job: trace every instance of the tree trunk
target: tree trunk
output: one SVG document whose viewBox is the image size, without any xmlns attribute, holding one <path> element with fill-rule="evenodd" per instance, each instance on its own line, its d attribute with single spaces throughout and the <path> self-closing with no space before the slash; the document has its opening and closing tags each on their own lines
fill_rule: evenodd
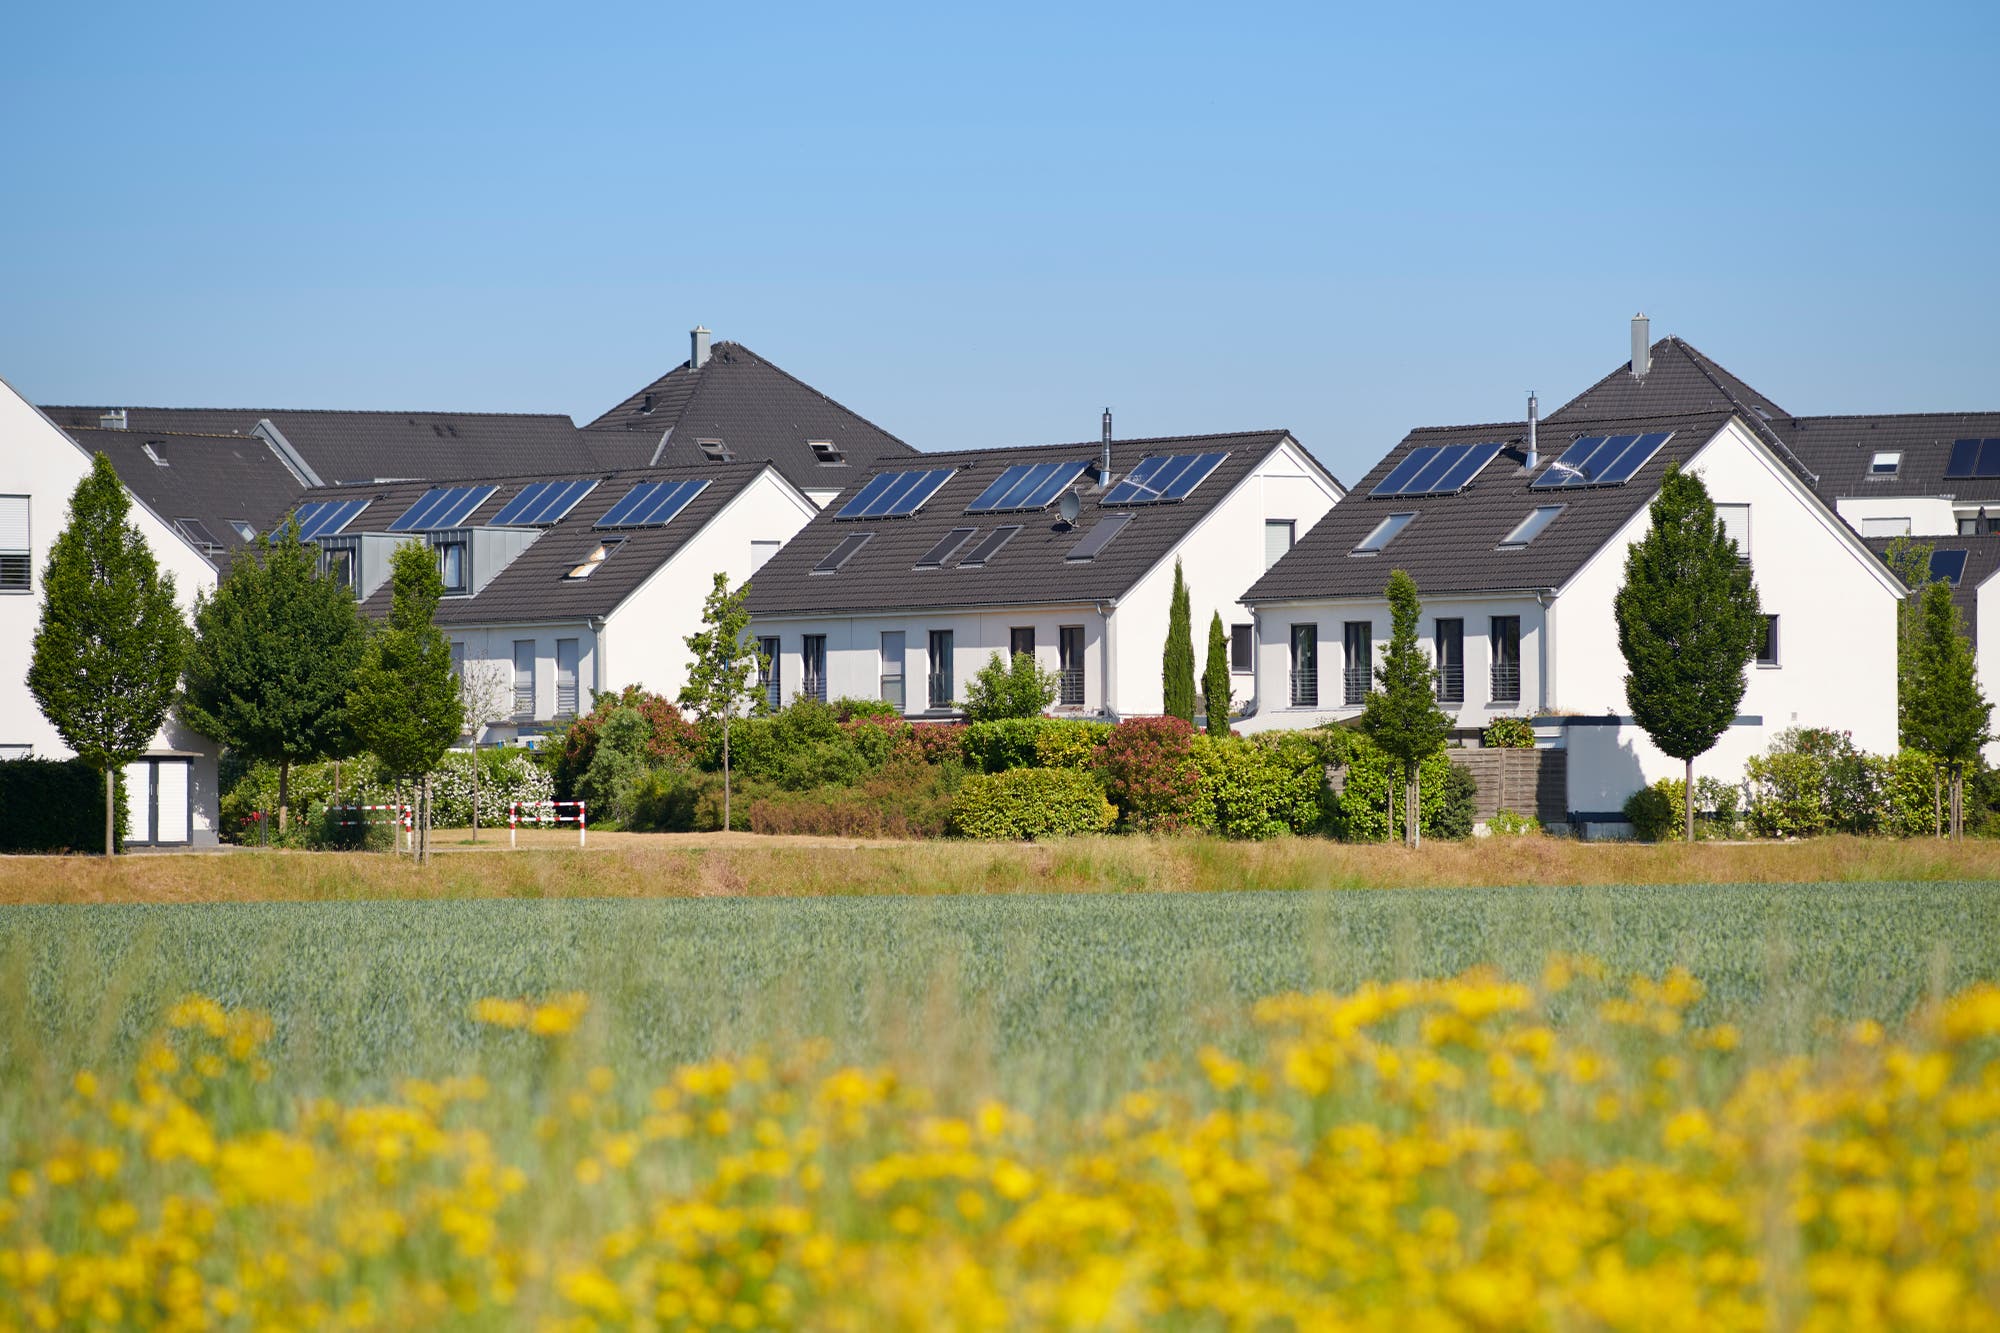
<svg viewBox="0 0 2000 1333">
<path fill-rule="evenodd" d="M 478 729 L 476 725 L 471 751 L 472 784 L 471 819 L 471 840 L 475 845 L 478 841 L 479 827 L 478 803 L 480 790 L 480 778 L 476 736 Z"/>
<path fill-rule="evenodd" d="M 1397 797 L 1392 781 L 1388 786 L 1386 797 L 1388 824 L 1388 829 L 1386 841 L 1393 843 L 1396 839 L 1396 827 Z"/>
<path fill-rule="evenodd" d="M 1684 803 L 1685 840 L 1690 844 L 1695 840 L 1694 823 L 1694 794 L 1693 761 L 1691 757 L 1685 761 Z"/>
<path fill-rule="evenodd" d="M 103 771 L 105 794 L 105 835 L 104 851 L 107 858 L 115 856 L 115 832 L 116 770 L 108 763 Z"/>
<path fill-rule="evenodd" d="M 725 788 L 725 803 L 723 829 L 725 833 L 732 829 L 731 794 L 730 716 L 725 710 L 724 719 L 723 769 Z"/>
<path fill-rule="evenodd" d="M 1413 765 L 1406 769 L 1405 802 L 1405 842 L 1412 850 L 1420 847 L 1421 838 L 1420 815 L 1420 769 Z"/>
<path fill-rule="evenodd" d="M 281 836 L 288 830 L 288 822 L 290 758 L 285 758 L 280 760 L 279 787 L 279 799 L 277 816 L 278 828 Z"/>
<path fill-rule="evenodd" d="M 1952 774 L 1951 815 L 1952 837 L 1955 842 L 1963 839 L 1963 783 L 1962 768 L 1954 763 Z"/>
<path fill-rule="evenodd" d="M 1942 839 L 1946 836 L 1943 809 L 1942 776 L 1934 764 L 1933 773 L 1934 797 L 1934 831 L 1937 838 Z"/>
<path fill-rule="evenodd" d="M 421 781 L 419 804 L 418 831 L 420 851 L 419 862 L 428 866 L 430 850 L 431 792 L 432 780 L 430 775 L 426 774 Z"/>
</svg>

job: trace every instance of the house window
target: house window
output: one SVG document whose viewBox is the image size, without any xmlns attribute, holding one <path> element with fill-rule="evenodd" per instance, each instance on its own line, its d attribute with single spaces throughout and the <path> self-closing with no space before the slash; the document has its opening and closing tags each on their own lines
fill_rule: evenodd
<svg viewBox="0 0 2000 1333">
<path fill-rule="evenodd" d="M 460 680 L 464 679 L 467 654 L 467 645 L 461 641 L 452 641 L 450 645 L 452 674 Z"/>
<path fill-rule="evenodd" d="M 1254 672 L 1254 630 L 1251 624 L 1232 624 L 1230 631 L 1230 671 L 1235 674 L 1250 674 Z"/>
<path fill-rule="evenodd" d="M 1084 628 L 1080 626 L 1064 626 L 1059 628 L 1059 688 L 1058 701 L 1062 706 L 1081 707 L 1084 703 Z"/>
<path fill-rule="evenodd" d="M 536 641 L 532 640 L 513 641 L 513 688 L 515 717 L 532 718 L 536 713 L 535 667 L 536 663 Z"/>
<path fill-rule="evenodd" d="M 1265 524 L 1265 566 L 1267 570 L 1292 549 L 1295 538 L 1295 520 L 1267 520 Z"/>
<path fill-rule="evenodd" d="M 1317 707 L 1318 699 L 1317 626 L 1313 624 L 1293 624 L 1290 631 L 1290 702 L 1292 707 Z"/>
<path fill-rule="evenodd" d="M 467 580 L 467 543 L 462 539 L 438 542 L 436 548 L 438 554 L 440 574 L 446 595 L 467 593 L 469 586 Z"/>
<path fill-rule="evenodd" d="M 1377 554 L 1389 544 L 1417 514 L 1413 512 L 1392 513 L 1382 519 L 1361 542 L 1354 547 L 1349 555 L 1366 556 Z"/>
<path fill-rule="evenodd" d="M 1439 618 L 1435 625 L 1435 652 L 1434 656 L 1438 699 L 1441 703 L 1464 703 L 1463 639 L 1464 623 L 1462 618 Z"/>
<path fill-rule="evenodd" d="M 760 637 L 757 641 L 760 656 L 758 686 L 763 695 L 767 709 L 774 712 L 782 708 L 780 672 L 780 640 L 776 637 Z"/>
<path fill-rule="evenodd" d="M 929 666 L 927 700 L 930 709 L 948 709 L 953 705 L 954 693 L 953 630 L 934 630 L 929 633 Z"/>
<path fill-rule="evenodd" d="M 906 708 L 905 637 L 904 632 L 882 632 L 880 636 L 880 699 L 895 705 L 899 712 Z"/>
<path fill-rule="evenodd" d="M 1963 536 L 1989 535 L 2000 532 L 2000 518 L 1989 517 L 1983 506 L 1975 517 L 1961 517 L 1958 521 L 1958 535 Z"/>
<path fill-rule="evenodd" d="M 1346 705 L 1355 706 L 1363 704 L 1372 686 L 1372 622 L 1344 622 L 1344 697 Z"/>
<path fill-rule="evenodd" d="M 1757 665 L 1775 667 L 1779 665 L 1779 616 L 1774 614 L 1768 614 L 1763 617 L 1764 625 L 1756 659 Z"/>
<path fill-rule="evenodd" d="M 1491 666 L 1490 671 L 1490 700 L 1495 703 L 1517 703 L 1520 699 L 1520 616 L 1496 616 L 1491 618 L 1490 635 Z"/>
<path fill-rule="evenodd" d="M 1750 506 L 1746 504 L 1717 504 L 1715 508 L 1718 520 L 1725 535 L 1736 543 L 1740 560 L 1747 562 L 1751 558 L 1750 531 Z"/>
<path fill-rule="evenodd" d="M 802 638 L 802 668 L 800 688 L 801 695 L 822 702 L 827 701 L 826 660 L 826 639 L 824 635 L 807 635 Z"/>
<path fill-rule="evenodd" d="M 751 545 L 751 567 L 753 572 L 762 568 L 781 548 L 782 543 L 776 540 L 752 540 Z"/>
<path fill-rule="evenodd" d="M 1865 517 L 1861 519 L 1861 536 L 1866 537 L 1893 537 L 1911 535 L 1911 518 L 1906 517 Z"/>
<path fill-rule="evenodd" d="M 556 712 L 558 716 L 573 717 L 579 713 L 579 685 L 580 641 L 576 639 L 561 639 L 556 642 Z"/>
<path fill-rule="evenodd" d="M 1015 627 L 1010 630 L 1010 642 L 1009 657 L 1025 655 L 1032 659 L 1035 655 L 1036 643 L 1035 631 L 1033 627 Z"/>
<path fill-rule="evenodd" d="M 25 496 L 0 496 L 0 593 L 28 593 L 32 591 L 32 554 L 29 525 L 29 498 Z"/>
<path fill-rule="evenodd" d="M 325 576 L 339 586 L 354 590 L 357 585 L 356 575 L 357 551 L 353 545 L 328 545 L 323 548 L 323 562 Z"/>
<path fill-rule="evenodd" d="M 1901 451 L 1880 451 L 1873 453 L 1870 468 L 1870 476 L 1895 476 L 1899 470 Z"/>
</svg>

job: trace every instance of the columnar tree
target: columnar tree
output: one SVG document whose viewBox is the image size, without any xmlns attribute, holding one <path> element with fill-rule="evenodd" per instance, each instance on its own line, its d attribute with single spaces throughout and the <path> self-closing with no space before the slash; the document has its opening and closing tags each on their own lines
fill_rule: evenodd
<svg viewBox="0 0 2000 1333">
<path fill-rule="evenodd" d="M 417 784 L 419 856 L 428 861 L 431 776 L 448 747 L 463 733 L 463 710 L 448 641 L 432 622 L 444 590 L 436 558 L 424 542 L 408 542 L 396 549 L 391 560 L 392 600 L 388 618 L 370 634 L 347 701 L 348 717 L 358 740 L 392 772 Z"/>
<path fill-rule="evenodd" d="M 1405 787 L 1405 842 L 1413 848 L 1420 845 L 1419 771 L 1422 761 L 1442 748 L 1452 728 L 1452 717 L 1437 706 L 1432 666 L 1420 643 L 1418 632 L 1421 608 L 1417 584 L 1405 571 L 1393 570 L 1384 591 L 1391 611 L 1391 635 L 1381 664 L 1374 673 L 1379 688 L 1368 695 L 1359 722 L 1360 729 L 1403 767 Z"/>
<path fill-rule="evenodd" d="M 1899 536 L 1890 543 L 1884 560 L 1910 590 L 1898 606 L 1898 719 L 1900 744 L 1906 748 L 1917 748 L 1912 740 L 1910 705 L 1924 692 L 1916 675 L 1922 654 L 1924 594 L 1933 581 L 1929 566 L 1935 544 L 1908 536 Z M 1943 770 L 1933 766 L 1934 800 L 1934 829 L 1938 837 L 1944 836 L 1946 827 L 1943 810 Z"/>
<path fill-rule="evenodd" d="M 1169 623 L 1163 654 L 1163 713 L 1178 717 L 1192 724 L 1196 705 L 1194 654 L 1192 639 L 1190 600 L 1180 561 L 1176 559 Z"/>
<path fill-rule="evenodd" d="M 1206 664 L 1202 677 L 1203 706 L 1207 722 L 1207 731 L 1213 735 L 1228 734 L 1232 699 L 1227 640 L 1219 612 L 1213 614 L 1208 636 Z"/>
<path fill-rule="evenodd" d="M 189 631 L 176 602 L 173 576 L 160 571 L 138 528 L 127 521 L 131 503 L 109 460 L 100 452 L 72 495 L 67 526 L 54 542 L 43 575 L 43 601 L 26 682 L 43 713 L 80 760 L 103 775 L 106 856 L 115 852 L 116 772 L 146 752 L 171 707 L 188 649 Z"/>
<path fill-rule="evenodd" d="M 299 542 L 296 524 L 288 523 L 275 544 L 268 539 L 237 559 L 212 596 L 198 599 L 194 620 L 196 636 L 184 670 L 184 693 L 178 709 L 184 723 L 247 757 L 279 765 L 278 825 L 281 831 L 288 826 L 289 780 L 293 763 L 350 755 L 355 749 L 344 706 L 368 638 L 351 590 L 319 574 L 316 553 Z"/>
<path fill-rule="evenodd" d="M 1762 639 L 1765 624 L 1750 567 L 1717 518 L 1714 505 L 1700 479 L 1670 466 L 1650 510 L 1651 530 L 1627 551 L 1625 581 L 1613 603 L 1620 645 L 1627 667 L 1626 696 L 1636 720 L 1660 750 L 1685 764 L 1684 832 L 1689 842 L 1694 838 L 1694 759 L 1709 750 L 1734 720 L 1747 685 L 1745 672 Z"/>
<path fill-rule="evenodd" d="M 1953 604 L 1950 584 L 1941 581 L 1928 584 L 1921 597 L 1919 626 L 1907 679 L 1911 690 L 1902 703 L 1902 744 L 1928 753 L 1945 762 L 1950 782 L 1950 828 L 1953 839 L 1963 837 L 1963 772 L 1990 738 L 1990 706 L 1976 680 L 1973 649 L 1962 630 L 1958 608 Z"/>
<path fill-rule="evenodd" d="M 703 627 L 684 641 L 693 655 L 687 682 L 679 693 L 679 703 L 711 723 L 720 721 L 724 784 L 724 830 L 731 827 L 730 721 L 745 702 L 756 674 L 768 666 L 756 643 L 747 637 L 750 617 L 745 605 L 749 586 L 748 581 L 732 592 L 726 574 L 718 571 L 703 607 Z"/>
</svg>

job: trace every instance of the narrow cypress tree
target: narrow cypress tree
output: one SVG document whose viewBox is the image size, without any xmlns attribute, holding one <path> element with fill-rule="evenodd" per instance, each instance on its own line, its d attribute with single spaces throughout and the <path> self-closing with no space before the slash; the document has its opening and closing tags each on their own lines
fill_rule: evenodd
<svg viewBox="0 0 2000 1333">
<path fill-rule="evenodd" d="M 189 726 L 249 757 L 279 765 L 279 830 L 288 827 L 289 773 L 294 763 L 350 755 L 354 748 L 344 705 L 368 637 L 351 590 L 318 573 L 316 553 L 299 542 L 296 524 L 288 523 L 276 544 L 267 539 L 237 559 L 213 595 L 197 601 L 194 641 L 186 666 L 180 716 Z"/>
<path fill-rule="evenodd" d="M 755 673 L 766 664 L 755 641 L 745 636 L 751 619 L 745 605 L 750 584 L 746 582 L 732 592 L 726 574 L 718 571 L 703 607 L 703 627 L 684 640 L 693 657 L 687 681 L 679 693 L 679 703 L 699 714 L 707 722 L 721 724 L 724 786 L 724 832 L 731 827 L 730 720 L 745 700 Z"/>
<path fill-rule="evenodd" d="M 419 856 L 427 861 L 430 812 L 430 777 L 448 747 L 463 733 L 463 710 L 448 641 L 432 622 L 444 590 L 436 558 L 426 543 L 411 542 L 398 547 L 391 559 L 392 599 L 389 617 L 369 636 L 345 706 L 357 739 L 393 773 L 419 784 Z"/>
<path fill-rule="evenodd" d="M 1903 705 L 1904 743 L 1944 760 L 1951 784 L 1950 825 L 1953 839 L 1963 837 L 1963 782 L 1965 766 L 1977 760 L 1981 747 L 1990 739 L 1990 706 L 1976 680 L 1973 649 L 1963 632 L 1948 582 L 1931 582 L 1921 595 L 1919 627 L 1909 677 L 1911 692 Z"/>
<path fill-rule="evenodd" d="M 173 576 L 161 573 L 138 528 L 127 521 L 131 503 L 108 458 L 99 452 L 71 498 L 68 524 L 55 541 L 43 577 L 43 602 L 26 683 L 44 714 L 79 758 L 104 777 L 106 856 L 115 853 L 115 779 L 119 768 L 144 754 L 167 716 L 187 653 L 189 631 L 176 602 Z"/>
<path fill-rule="evenodd" d="M 1218 611 L 1212 617 L 1208 638 L 1207 659 L 1202 678 L 1203 705 L 1207 720 L 1207 729 L 1212 736 L 1228 734 L 1232 699 L 1227 640 Z"/>
<path fill-rule="evenodd" d="M 1384 591 L 1392 617 L 1391 637 L 1375 675 L 1379 688 L 1368 695 L 1358 725 L 1382 749 L 1402 764 L 1405 782 L 1405 842 L 1412 848 L 1421 845 L 1418 771 L 1423 760 L 1443 747 L 1452 727 L 1452 718 L 1436 705 L 1433 666 L 1421 646 L 1418 635 L 1421 607 L 1417 585 L 1406 571 L 1393 570 Z"/>
<path fill-rule="evenodd" d="M 1168 631 L 1163 654 L 1163 712 L 1192 723 L 1196 711 L 1195 660 L 1192 640 L 1190 599 L 1180 563 L 1177 557 Z"/>
<path fill-rule="evenodd" d="M 1700 479 L 1670 466 L 1651 508 L 1652 529 L 1628 550 L 1625 582 L 1613 602 L 1620 646 L 1627 666 L 1626 695 L 1636 720 L 1662 752 L 1685 761 L 1685 838 L 1693 841 L 1693 759 L 1709 750 L 1733 721 L 1747 685 L 1745 671 L 1763 636 L 1764 622 L 1750 568 L 1717 519 L 1713 503 Z"/>
</svg>

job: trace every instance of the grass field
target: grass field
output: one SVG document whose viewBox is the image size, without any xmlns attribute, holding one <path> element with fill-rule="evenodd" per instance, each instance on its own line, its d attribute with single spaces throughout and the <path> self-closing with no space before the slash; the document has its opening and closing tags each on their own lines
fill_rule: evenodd
<svg viewBox="0 0 2000 1333">
<path fill-rule="evenodd" d="M 821 838 L 593 833 L 588 851 L 575 851 L 575 834 L 530 830 L 519 853 L 508 853 L 505 830 L 483 834 L 482 850 L 446 847 L 427 868 L 390 855 L 232 851 L 210 855 L 168 855 L 0 858 L 0 904 L 72 902 L 220 902 L 510 898 L 708 898 L 983 895 L 1029 893 L 1747 883 L 1839 883 L 2000 880 L 2000 842 L 1830 838 L 1792 844 L 1581 844 L 1561 838 L 1495 839 L 1428 845 L 1414 854 L 1399 847 L 1286 838 L 1264 843 L 1231 843 L 1209 838 L 1093 838 L 1029 846 L 956 842 L 870 843 Z"/>
</svg>

